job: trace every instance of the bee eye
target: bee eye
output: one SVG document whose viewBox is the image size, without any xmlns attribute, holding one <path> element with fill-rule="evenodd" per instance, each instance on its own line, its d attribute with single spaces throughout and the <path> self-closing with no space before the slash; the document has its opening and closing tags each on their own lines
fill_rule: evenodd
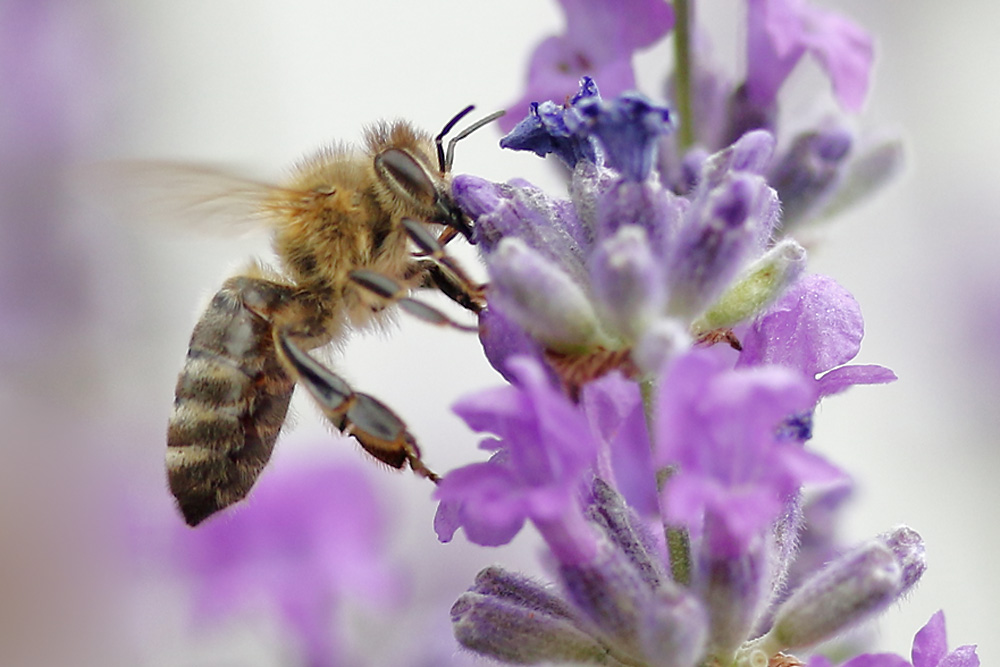
<svg viewBox="0 0 1000 667">
<path fill-rule="evenodd" d="M 432 205 L 437 197 L 437 192 L 434 183 L 423 166 L 409 154 L 399 149 L 389 148 L 375 156 L 375 166 L 377 171 L 382 178 L 398 190 L 421 202 Z"/>
</svg>

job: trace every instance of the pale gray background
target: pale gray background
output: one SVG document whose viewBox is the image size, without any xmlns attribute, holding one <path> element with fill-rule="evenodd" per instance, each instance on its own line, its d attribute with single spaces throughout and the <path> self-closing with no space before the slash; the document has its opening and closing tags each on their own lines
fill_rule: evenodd
<svg viewBox="0 0 1000 667">
<path fill-rule="evenodd" d="M 836 4 L 879 35 L 875 85 L 862 126 L 892 125 L 906 136 L 910 165 L 883 196 L 842 219 L 812 258 L 812 268 L 834 276 L 855 294 L 866 315 L 867 333 L 860 361 L 888 365 L 902 378 L 889 387 L 859 388 L 823 404 L 817 420 L 816 447 L 857 476 L 861 491 L 849 511 L 845 536 L 858 541 L 905 521 L 927 539 L 929 570 L 910 600 L 884 614 L 879 647 L 907 655 L 913 633 L 941 606 L 946 610 L 952 645 L 978 642 L 984 665 L 1000 660 L 994 629 L 1000 616 L 997 470 L 1000 296 L 997 155 L 1000 142 L 1000 98 L 995 83 L 1000 10 L 994 2 L 855 2 Z M 562 28 L 555 1 L 461 2 L 298 0 L 176 0 L 161 3 L 107 2 L 102 8 L 111 60 L 114 130 L 100 146 L 100 157 L 187 160 L 231 164 L 259 176 L 279 176 L 287 164 L 326 141 L 359 139 L 361 127 L 376 118 L 402 116 L 432 130 L 469 102 L 487 113 L 519 97 L 526 59 L 537 40 Z M 88 409 L 113 434 L 100 442 L 152 504 L 170 508 L 162 490 L 162 439 L 174 382 L 200 305 L 247 256 L 267 253 L 264 237 L 222 241 L 137 223 L 101 227 L 100 306 L 96 311 L 95 365 L 102 368 Z M 402 318 L 392 335 L 355 338 L 335 364 L 359 388 L 377 395 L 406 417 L 434 468 L 444 470 L 478 457 L 474 438 L 445 407 L 465 392 L 500 382 L 482 358 L 476 338 Z M 399 512 L 397 550 L 414 561 L 415 596 L 443 613 L 479 567 L 497 561 L 534 568 L 534 537 L 526 536 L 506 555 L 464 545 L 437 546 L 430 528 L 429 484 L 410 477 L 385 475 L 376 482 Z M 178 592 L 136 585 L 131 604 L 157 620 L 141 624 L 138 660 L 147 665 L 273 664 L 266 632 L 204 640 L 189 648 Z M 498 151 L 495 131 L 484 131 L 460 145 L 455 170 L 499 180 L 521 175 L 556 188 L 557 183 L 534 156 Z M 329 444 L 348 458 L 361 455 L 328 436 L 315 411 L 301 400 L 297 430 L 284 440 L 275 461 Z M 670 52 L 661 48 L 639 57 L 640 82 L 655 95 Z M 729 22 L 738 0 L 712 0 L 704 7 Z M 396 660 L 407 620 L 382 654 Z M 239 662 L 223 663 L 229 643 L 241 645 Z M 732 45 L 720 45 L 727 57 L 739 57 Z"/>
</svg>

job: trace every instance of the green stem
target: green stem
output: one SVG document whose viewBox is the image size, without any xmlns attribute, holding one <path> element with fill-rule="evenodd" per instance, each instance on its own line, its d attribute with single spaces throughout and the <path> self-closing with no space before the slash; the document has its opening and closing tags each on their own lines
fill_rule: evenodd
<svg viewBox="0 0 1000 667">
<path fill-rule="evenodd" d="M 655 384 L 653 380 L 644 380 L 639 383 L 644 412 L 644 415 L 648 432 L 650 436 L 650 442 L 653 442 L 654 432 L 654 423 L 655 407 L 654 403 L 655 397 Z"/>
<path fill-rule="evenodd" d="M 672 577 L 678 583 L 684 585 L 690 584 L 691 572 L 691 563 L 690 540 L 688 533 L 684 529 L 665 526 L 665 536 Z M 655 401 L 656 389 L 654 381 L 650 380 L 640 382 L 640 388 L 643 404 L 646 424 L 650 437 L 650 442 L 654 441 L 655 435 L 654 421 L 655 417 Z M 660 491 L 674 471 L 673 467 L 660 471 L 657 475 L 657 490 Z"/>
<path fill-rule="evenodd" d="M 680 152 L 682 153 L 694 144 L 694 122 L 692 102 L 692 70 L 690 36 L 690 8 L 688 0 L 674 0 L 673 4 L 675 16 L 674 37 L 676 102 L 680 122 L 677 135 Z"/>
<path fill-rule="evenodd" d="M 690 539 L 686 530 L 679 528 L 672 528 L 668 527 L 666 532 L 669 557 L 672 577 L 676 583 L 686 586 L 690 585 L 691 573 L 691 562 Z"/>
</svg>

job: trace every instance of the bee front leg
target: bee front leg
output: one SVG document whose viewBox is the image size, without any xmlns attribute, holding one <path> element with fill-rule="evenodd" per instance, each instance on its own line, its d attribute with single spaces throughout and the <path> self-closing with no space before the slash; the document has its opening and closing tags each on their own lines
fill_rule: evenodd
<svg viewBox="0 0 1000 667">
<path fill-rule="evenodd" d="M 402 222 L 410 238 L 420 250 L 420 256 L 426 258 L 415 263 L 416 271 L 425 274 L 424 287 L 435 288 L 463 307 L 477 314 L 485 307 L 484 285 L 475 283 L 461 267 L 456 260 L 445 252 L 442 240 L 433 236 L 424 224 L 411 219 L 404 219 Z"/>
<path fill-rule="evenodd" d="M 312 357 L 291 338 L 280 331 L 275 331 L 275 344 L 284 362 L 300 384 L 305 387 L 330 421 L 343 433 L 354 437 L 368 454 L 394 468 L 400 469 L 407 464 L 416 473 L 437 483 L 439 476 L 424 465 L 415 439 L 407 430 L 404 422 L 390 409 L 372 396 L 353 391 L 343 379 Z"/>
</svg>

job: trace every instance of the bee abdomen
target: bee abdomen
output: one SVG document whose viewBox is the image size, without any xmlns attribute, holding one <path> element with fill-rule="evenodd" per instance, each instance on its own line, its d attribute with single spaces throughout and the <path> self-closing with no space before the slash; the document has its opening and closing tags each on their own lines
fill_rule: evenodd
<svg viewBox="0 0 1000 667">
<path fill-rule="evenodd" d="M 242 297 L 250 284 L 257 288 L 255 298 L 282 299 L 284 286 L 256 279 L 234 278 L 227 282 L 211 302 L 193 332 L 186 361 L 177 381 L 174 406 L 168 426 L 166 459 L 169 485 L 188 524 L 196 525 L 212 514 L 243 498 L 252 486 L 271 455 L 275 441 L 285 419 L 294 384 L 281 366 L 275 353 L 270 323 L 244 306 Z"/>
</svg>

